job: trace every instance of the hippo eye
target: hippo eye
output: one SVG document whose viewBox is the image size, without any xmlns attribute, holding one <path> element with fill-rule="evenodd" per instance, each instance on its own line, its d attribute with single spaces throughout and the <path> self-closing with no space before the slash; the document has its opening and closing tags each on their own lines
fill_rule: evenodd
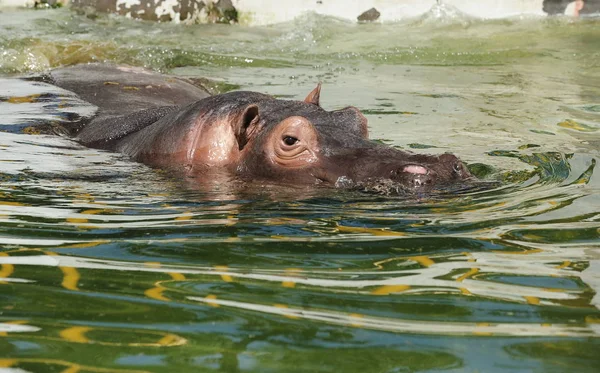
<svg viewBox="0 0 600 373">
<path fill-rule="evenodd" d="M 461 164 L 457 162 L 458 163 L 454 163 L 453 168 L 454 172 L 457 173 L 461 173 L 462 170 L 461 165 Z"/>
<path fill-rule="evenodd" d="M 288 146 L 292 146 L 296 144 L 299 140 L 297 138 L 290 136 L 286 136 L 283 138 L 283 142 Z"/>
</svg>

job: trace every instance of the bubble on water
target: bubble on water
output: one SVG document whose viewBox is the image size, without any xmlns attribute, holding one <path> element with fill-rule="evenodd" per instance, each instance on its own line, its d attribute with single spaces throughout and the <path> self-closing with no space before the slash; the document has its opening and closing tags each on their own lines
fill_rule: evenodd
<svg viewBox="0 0 600 373">
<path fill-rule="evenodd" d="M 345 176 L 341 176 L 336 180 L 335 187 L 338 188 L 349 188 L 355 185 L 355 182 L 351 179 Z"/>
<path fill-rule="evenodd" d="M 405 195 L 411 191 L 408 188 L 402 184 L 394 181 L 390 179 L 379 178 L 375 179 L 369 179 L 362 182 L 356 183 L 355 189 L 363 192 L 375 194 L 386 195 L 386 196 L 393 195 Z"/>
<path fill-rule="evenodd" d="M 388 195 L 406 195 L 409 191 L 407 187 L 390 179 L 380 178 L 374 178 L 356 182 L 346 176 L 342 176 L 337 179 L 335 186 L 337 188 L 354 190 L 373 194 Z"/>
</svg>

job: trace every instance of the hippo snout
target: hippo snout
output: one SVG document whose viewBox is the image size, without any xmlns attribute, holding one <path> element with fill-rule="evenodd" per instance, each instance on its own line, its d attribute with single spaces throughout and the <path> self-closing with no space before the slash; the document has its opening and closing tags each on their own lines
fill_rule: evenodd
<svg viewBox="0 0 600 373">
<path fill-rule="evenodd" d="M 417 188 L 423 188 L 432 187 L 436 185 L 469 178 L 471 175 L 467 168 L 459 159 L 452 155 L 448 154 L 444 154 L 438 158 L 438 162 L 419 164 L 405 164 L 394 168 L 390 173 L 390 180 L 398 182 L 408 187 Z"/>
</svg>

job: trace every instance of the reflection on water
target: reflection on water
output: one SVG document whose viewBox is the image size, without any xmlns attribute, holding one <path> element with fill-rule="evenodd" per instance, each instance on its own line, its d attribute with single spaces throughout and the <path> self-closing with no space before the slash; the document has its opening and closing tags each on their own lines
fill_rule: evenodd
<svg viewBox="0 0 600 373">
<path fill-rule="evenodd" d="M 439 24 L 421 19 L 393 25 L 355 25 L 312 15 L 284 25 L 250 29 L 217 25 L 186 27 L 128 21 L 110 17 L 93 21 L 63 11 L 0 13 L 0 142 L 0 371 L 117 372 L 251 371 L 255 372 L 552 371 L 596 372 L 600 329 L 600 184 L 597 169 L 600 90 L 598 22 L 556 19 L 484 22 L 446 18 Z M 36 125 L 76 122 L 95 110 L 67 92 L 37 82 L 13 80 L 8 74 L 37 72 L 51 66 L 107 59 L 185 75 L 214 78 L 215 91 L 242 87 L 291 98 L 303 98 L 319 79 L 324 82 L 322 101 L 327 109 L 356 105 L 367 114 L 373 139 L 417 152 L 456 152 L 490 186 L 437 195 L 387 196 L 358 192 L 234 182 L 213 174 L 208 180 L 187 180 L 131 162 L 121 155 L 84 148 L 64 137 L 37 135 Z"/>
</svg>

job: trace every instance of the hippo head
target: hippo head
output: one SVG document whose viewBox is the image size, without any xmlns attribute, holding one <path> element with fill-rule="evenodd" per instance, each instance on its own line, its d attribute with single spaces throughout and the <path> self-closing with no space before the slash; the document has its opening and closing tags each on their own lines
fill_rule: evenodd
<svg viewBox="0 0 600 373">
<path fill-rule="evenodd" d="M 448 153 L 437 156 L 412 154 L 368 139 L 367 120 L 356 107 L 350 107 L 328 112 L 319 106 L 320 84 L 302 101 L 288 101 L 269 99 L 250 105 L 246 112 L 250 117 L 246 118 L 247 126 L 240 142 L 241 152 L 235 170 L 237 174 L 296 183 L 321 183 L 344 187 L 352 187 L 391 182 L 402 186 L 404 190 L 423 190 L 450 184 L 472 176 L 458 157 Z"/>
<path fill-rule="evenodd" d="M 209 168 L 227 169 L 242 179 L 257 179 L 297 185 L 321 184 L 349 188 L 387 183 L 399 186 L 404 190 L 426 190 L 458 182 L 472 176 L 462 162 L 449 153 L 435 156 L 410 153 L 368 139 L 367 120 L 355 106 L 329 112 L 319 106 L 320 85 L 303 101 L 279 100 L 267 95 L 253 92 L 232 92 L 203 99 L 161 119 L 152 125 L 122 140 L 117 149 L 145 163 L 161 166 L 183 166 L 188 175 L 201 176 Z"/>
</svg>

